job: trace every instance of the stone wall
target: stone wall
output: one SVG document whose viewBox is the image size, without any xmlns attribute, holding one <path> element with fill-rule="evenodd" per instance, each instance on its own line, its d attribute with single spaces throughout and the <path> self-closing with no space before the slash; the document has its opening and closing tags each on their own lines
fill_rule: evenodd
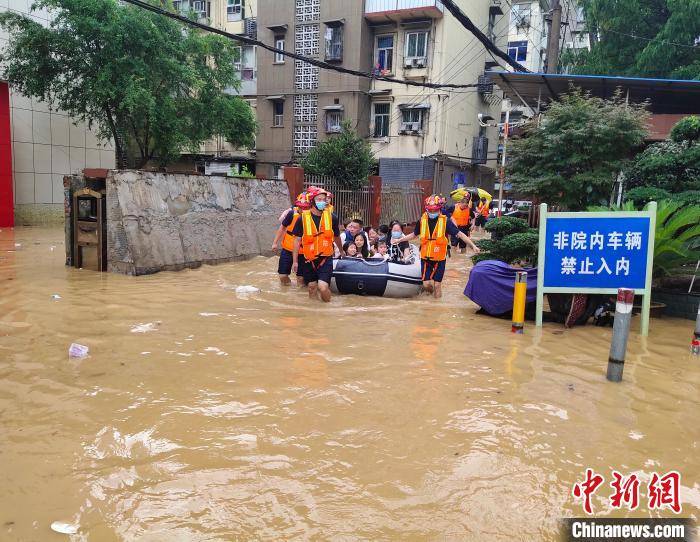
<svg viewBox="0 0 700 542">
<path fill-rule="evenodd" d="M 108 266 L 110 271 L 134 275 L 150 274 L 163 270 L 177 270 L 199 266 L 203 263 L 216 264 L 269 253 L 281 212 L 290 205 L 289 192 L 285 181 L 229 178 L 216 176 L 156 173 L 127 170 L 109 172 L 106 183 L 107 197 L 107 216 Z"/>
</svg>

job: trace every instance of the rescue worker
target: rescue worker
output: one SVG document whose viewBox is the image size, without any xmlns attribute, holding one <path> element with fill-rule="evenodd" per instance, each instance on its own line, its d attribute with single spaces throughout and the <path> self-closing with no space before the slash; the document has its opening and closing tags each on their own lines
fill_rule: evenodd
<svg viewBox="0 0 700 542">
<path fill-rule="evenodd" d="M 456 225 L 441 211 L 445 201 L 441 196 L 433 195 L 425 199 L 425 211 L 421 218 L 416 224 L 414 232 L 391 240 L 393 245 L 420 237 L 421 272 L 424 290 L 433 294 L 435 298 L 440 298 L 442 293 L 441 283 L 444 275 L 448 244 L 448 235 L 454 235 L 460 239 L 476 253 L 481 252 L 467 235 L 460 231 Z"/>
<path fill-rule="evenodd" d="M 278 273 L 280 281 L 282 285 L 288 285 L 291 283 L 290 274 L 292 272 L 294 243 L 295 238 L 293 231 L 301 216 L 301 212 L 309 209 L 311 205 L 308 199 L 306 191 L 298 195 L 294 206 L 289 209 L 282 215 L 279 227 L 272 245 L 272 250 L 277 251 L 281 242 L 282 248 L 280 254 L 278 266 Z M 296 272 L 298 285 L 303 286 L 304 282 L 301 270 L 303 267 L 303 259 L 302 266 Z"/>
<path fill-rule="evenodd" d="M 470 235 L 472 221 L 474 212 L 470 192 L 461 188 L 451 192 L 451 197 L 455 204 L 451 212 L 451 219 L 461 232 L 468 236 Z M 459 247 L 461 255 L 466 252 L 466 244 L 455 236 L 451 236 L 451 247 Z"/>
<path fill-rule="evenodd" d="M 488 200 L 484 197 L 482 197 L 477 207 L 477 215 L 475 221 L 476 231 L 481 232 L 486 223 L 489 216 L 489 208 L 490 206 Z"/>
<path fill-rule="evenodd" d="M 340 239 L 340 232 L 337 216 L 327 208 L 327 192 L 321 188 L 311 187 L 306 191 L 311 206 L 309 210 L 303 211 L 292 232 L 295 236 L 293 254 L 293 271 L 297 271 L 299 267 L 299 253 L 303 254 L 306 260 L 302 268 L 302 273 L 308 288 L 310 298 L 315 298 L 318 293 L 324 302 L 329 302 L 331 298 L 330 284 L 333 271 L 334 242 L 337 247 L 340 255 L 344 255 Z"/>
</svg>

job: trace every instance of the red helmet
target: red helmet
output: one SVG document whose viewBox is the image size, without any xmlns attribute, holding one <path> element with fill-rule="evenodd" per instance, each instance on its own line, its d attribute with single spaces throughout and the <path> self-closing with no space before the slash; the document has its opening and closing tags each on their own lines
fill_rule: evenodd
<svg viewBox="0 0 700 542">
<path fill-rule="evenodd" d="M 319 187 L 313 186 L 311 186 L 307 188 L 306 192 L 308 197 L 309 203 L 313 202 L 315 198 L 316 197 L 321 194 L 326 194 L 327 196 L 328 192 L 327 191 Z"/>
<path fill-rule="evenodd" d="M 445 203 L 445 199 L 441 196 L 437 195 L 432 195 L 425 199 L 425 210 L 429 212 L 437 212 L 441 210 Z"/>
<path fill-rule="evenodd" d="M 311 206 L 308 196 L 308 192 L 303 192 L 298 195 L 294 205 L 301 210 L 308 210 Z"/>
</svg>

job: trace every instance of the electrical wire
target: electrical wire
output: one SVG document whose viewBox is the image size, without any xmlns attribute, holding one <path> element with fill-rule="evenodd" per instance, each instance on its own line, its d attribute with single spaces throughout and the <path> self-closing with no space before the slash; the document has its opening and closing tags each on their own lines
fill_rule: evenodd
<svg viewBox="0 0 700 542">
<path fill-rule="evenodd" d="M 405 80 L 349 69 L 285 50 L 277 49 L 258 40 L 241 35 L 232 34 L 224 31 L 198 22 L 181 15 L 163 9 L 140 0 L 121 0 L 127 3 L 152 12 L 181 22 L 188 25 L 205 31 L 223 36 L 246 45 L 253 45 L 274 53 L 295 59 L 323 69 L 369 79 L 373 79 L 412 86 L 437 89 L 446 88 L 472 88 L 477 87 L 479 83 L 467 84 L 454 84 L 428 83 L 409 80 Z"/>
</svg>

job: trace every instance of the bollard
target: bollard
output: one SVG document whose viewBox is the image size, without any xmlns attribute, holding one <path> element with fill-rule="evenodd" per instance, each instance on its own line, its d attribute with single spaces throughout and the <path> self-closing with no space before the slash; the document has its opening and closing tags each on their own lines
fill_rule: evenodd
<svg viewBox="0 0 700 542">
<path fill-rule="evenodd" d="M 518 272 L 516 276 L 514 290 L 513 312 L 512 321 L 512 332 L 518 334 L 524 334 L 525 307 L 526 303 L 527 285 L 527 272 Z"/>
<path fill-rule="evenodd" d="M 622 380 L 627 344 L 630 328 L 634 296 L 634 290 L 631 289 L 619 288 L 617 296 L 616 310 L 614 320 L 612 340 L 607 371 L 607 380 L 614 382 L 619 382 Z"/>
<path fill-rule="evenodd" d="M 694 333 L 694 337 L 691 344 L 691 350 L 692 354 L 697 356 L 700 355 L 700 306 L 699 304 L 696 320 L 695 330 Z"/>
</svg>

